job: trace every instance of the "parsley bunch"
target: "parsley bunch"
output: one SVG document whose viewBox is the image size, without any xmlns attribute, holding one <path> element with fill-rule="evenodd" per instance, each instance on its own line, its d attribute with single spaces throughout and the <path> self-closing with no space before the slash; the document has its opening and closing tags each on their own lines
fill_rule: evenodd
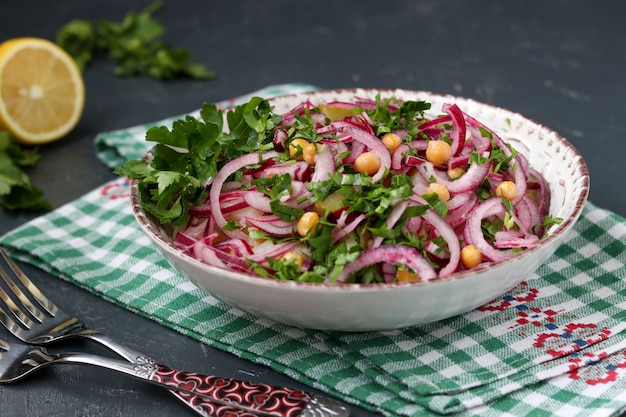
<svg viewBox="0 0 626 417">
<path fill-rule="evenodd" d="M 81 70 L 84 70 L 97 53 L 107 53 L 116 63 L 115 74 L 119 76 L 146 75 L 161 80 L 185 76 L 198 79 L 210 79 L 215 77 L 214 73 L 207 69 L 204 65 L 192 62 L 192 57 L 189 51 L 183 48 L 172 48 L 161 39 L 166 29 L 153 18 L 153 13 L 162 6 L 162 2 L 156 1 L 138 13 L 132 11 L 127 14 L 123 21 L 119 23 L 105 20 L 91 22 L 85 19 L 76 19 L 63 26 L 57 33 L 56 42 L 72 56 Z"/>
<path fill-rule="evenodd" d="M 138 180 L 138 185 L 144 209 L 156 217 L 162 223 L 172 223 L 177 226 L 185 224 L 189 218 L 189 207 L 202 202 L 206 197 L 206 184 L 218 171 L 224 163 L 245 154 L 272 148 L 273 130 L 281 118 L 273 113 L 267 100 L 254 96 L 248 103 L 243 104 L 228 112 L 226 118 L 228 129 L 225 129 L 222 111 L 214 104 L 205 103 L 200 111 L 201 120 L 189 116 L 174 122 L 171 128 L 164 126 L 155 126 L 147 131 L 146 140 L 157 143 L 151 150 L 151 161 L 143 160 L 134 160 L 128 161 L 116 170 L 116 174 Z"/>
<path fill-rule="evenodd" d="M 16 144 L 7 131 L 0 131 L 0 205 L 5 208 L 11 210 L 46 210 L 50 208 L 50 203 L 44 198 L 43 191 L 37 187 L 31 184 L 28 176 L 23 170 L 23 168 L 34 166 L 38 163 L 40 156 L 37 149 L 22 148 Z"/>
</svg>

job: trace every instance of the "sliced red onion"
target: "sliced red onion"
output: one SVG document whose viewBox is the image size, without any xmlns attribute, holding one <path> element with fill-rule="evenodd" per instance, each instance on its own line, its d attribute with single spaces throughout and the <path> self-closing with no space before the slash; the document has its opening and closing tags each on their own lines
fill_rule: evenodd
<svg viewBox="0 0 626 417">
<path fill-rule="evenodd" d="M 525 237 L 515 237 L 507 239 L 500 239 L 495 241 L 494 246 L 497 248 L 531 248 L 537 245 L 539 241 L 539 237 L 532 235 L 528 235 Z"/>
<path fill-rule="evenodd" d="M 478 203 L 478 198 L 474 193 L 471 198 L 463 205 L 453 210 L 449 210 L 446 216 L 445 221 L 453 228 L 457 228 L 465 223 L 471 212 L 475 207 Z"/>
<path fill-rule="evenodd" d="M 466 130 L 466 126 L 463 114 L 459 108 L 456 104 L 445 104 L 443 107 L 443 111 L 450 115 L 452 122 L 453 126 L 453 130 L 451 133 L 450 138 L 452 142 L 451 146 L 452 148 L 452 154 L 456 156 L 460 151 L 465 144 Z"/>
<path fill-rule="evenodd" d="M 254 251 L 256 252 L 248 257 L 248 258 L 254 261 L 261 262 L 268 258 L 279 258 L 292 250 L 301 243 L 298 242 L 291 242 L 287 243 L 281 243 L 272 245 L 271 249 L 260 252 Z"/>
<path fill-rule="evenodd" d="M 469 201 L 475 199 L 476 197 L 475 193 L 469 192 L 465 192 L 459 193 L 453 195 L 447 203 L 448 209 L 448 213 L 452 212 L 462 207 L 466 206 Z M 420 195 L 422 194 L 417 194 Z"/>
<path fill-rule="evenodd" d="M 292 236 L 295 226 L 294 222 L 287 222 L 277 217 L 273 219 L 269 220 L 265 220 L 261 218 L 257 217 L 250 216 L 246 216 L 245 219 L 246 222 L 260 230 L 272 236 L 277 237 L 283 237 Z M 276 216 L 265 216 L 268 217 L 274 217 Z"/>
<path fill-rule="evenodd" d="M 437 230 L 439 236 L 440 236 L 445 240 L 448 245 L 448 249 L 450 254 L 448 264 L 439 271 L 439 277 L 445 277 L 450 275 L 455 272 L 458 266 L 460 258 L 460 244 L 456 234 L 450 225 L 438 214 L 430 208 L 422 217 Z M 427 203 L 419 197 L 415 197 L 423 204 Z"/>
<path fill-rule="evenodd" d="M 426 121 L 423 123 L 419 125 L 419 129 L 423 131 L 429 129 L 436 128 L 440 129 L 439 126 L 443 124 L 447 123 L 451 121 L 451 117 L 448 113 L 448 115 L 444 115 L 437 118 Z"/>
<path fill-rule="evenodd" d="M 524 235 L 522 231 L 514 229 L 509 229 L 511 230 L 506 230 L 495 232 L 494 237 L 496 242 L 499 241 L 517 238 Z"/>
<path fill-rule="evenodd" d="M 269 151 L 262 154 L 258 153 L 250 153 L 230 161 L 224 165 L 214 178 L 209 195 L 209 202 L 211 206 L 211 215 L 215 222 L 218 228 L 223 229 L 227 222 L 222 212 L 220 205 L 220 195 L 222 186 L 226 180 L 234 173 L 243 168 L 278 156 L 277 151 Z M 250 237 L 240 230 L 236 229 L 223 232 L 233 238 L 237 238 L 249 241 Z"/>
<path fill-rule="evenodd" d="M 286 149 L 286 142 L 288 138 L 288 135 L 285 129 L 277 129 L 274 134 L 273 140 L 274 150 L 278 152 L 284 152 Z"/>
<path fill-rule="evenodd" d="M 531 178 L 537 185 L 539 189 L 540 200 L 538 203 L 538 208 L 540 213 L 548 213 L 550 205 L 550 191 L 544 177 L 536 170 L 529 166 L 529 175 Z"/>
<path fill-rule="evenodd" d="M 250 245 L 246 242 L 240 239 L 228 239 L 214 244 L 215 247 L 225 252 L 228 252 L 232 254 L 240 257 L 244 257 L 253 253 Z"/>
<path fill-rule="evenodd" d="M 454 157 L 449 160 L 447 165 L 449 169 L 453 169 L 461 167 L 464 167 L 468 164 L 469 160 L 469 154 L 463 154 L 458 156 Z"/>
<path fill-rule="evenodd" d="M 427 149 L 428 145 L 428 141 L 421 139 L 416 139 L 411 141 L 410 146 L 411 149 L 419 151 L 424 151 Z"/>
<path fill-rule="evenodd" d="M 353 232 L 356 228 L 365 218 L 364 214 L 360 214 L 349 223 L 345 226 L 339 227 L 334 228 L 332 232 L 333 242 L 337 242 L 349 234 Z"/>
<path fill-rule="evenodd" d="M 490 245 L 485 239 L 481 227 L 482 220 L 491 216 L 504 214 L 505 210 L 500 197 L 492 197 L 479 204 L 472 212 L 467 219 L 464 232 L 464 237 L 467 244 L 472 244 L 478 247 L 484 258 L 494 262 L 506 260 L 512 256 L 512 252 L 499 250 Z"/>
<path fill-rule="evenodd" d="M 335 169 L 335 165 L 334 156 L 330 147 L 325 146 L 322 152 L 315 155 L 315 169 L 311 181 L 314 182 L 324 181 L 329 179 L 331 173 L 334 173 Z"/>
<path fill-rule="evenodd" d="M 409 205 L 409 201 L 403 201 L 395 206 L 387 218 L 385 222 L 385 228 L 389 229 L 393 228 L 404 212 Z M 381 245 L 384 239 L 384 238 L 380 236 L 376 236 L 373 241 L 372 247 L 377 247 Z"/>
<path fill-rule="evenodd" d="M 395 170 L 397 170 L 401 169 L 404 156 L 406 155 L 409 150 L 409 146 L 405 144 L 401 144 L 393 151 L 392 156 L 391 168 Z"/>
<path fill-rule="evenodd" d="M 290 126 L 294 123 L 295 119 L 295 115 L 301 115 L 305 114 L 306 110 L 315 107 L 308 98 L 307 100 L 301 103 L 286 113 L 282 114 L 282 119 L 280 123 L 281 126 Z"/>
<path fill-rule="evenodd" d="M 288 174 L 291 178 L 296 180 L 303 181 L 309 178 L 310 174 L 310 168 L 309 164 L 303 161 L 290 161 L 287 163 L 277 164 L 264 170 L 263 173 L 263 177 L 270 178 L 276 175 L 283 175 Z"/>
<path fill-rule="evenodd" d="M 215 250 L 201 241 L 196 241 L 192 249 L 194 257 L 200 260 L 204 263 L 220 268 L 226 268 L 226 264 L 218 257 Z"/>
<path fill-rule="evenodd" d="M 337 282 L 346 282 L 352 274 L 368 266 L 384 263 L 393 264 L 402 264 L 409 268 L 419 276 L 421 281 L 426 281 L 437 278 L 437 274 L 432 266 L 416 249 L 408 246 L 400 245 L 383 245 L 376 248 L 368 249 L 362 252 L 356 260 L 346 265 L 340 274 L 337 278 Z"/>
<path fill-rule="evenodd" d="M 426 161 L 425 159 L 412 155 L 408 155 L 405 162 L 406 165 L 411 167 L 415 167 L 420 165 Z"/>
<path fill-rule="evenodd" d="M 429 241 L 424 248 L 426 252 L 428 252 L 431 256 L 440 260 L 445 260 L 449 259 L 449 254 L 445 249 L 445 247 L 443 248 L 439 246 L 433 241 Z"/>
<path fill-rule="evenodd" d="M 430 182 L 430 178 L 434 177 L 436 181 L 447 186 L 449 193 L 458 193 L 470 191 L 475 189 L 480 185 L 487 174 L 491 165 L 491 160 L 482 165 L 476 163 L 472 163 L 466 172 L 458 179 L 452 180 L 440 171 L 435 168 L 434 164 L 428 161 L 424 161 L 418 170 L 424 178 L 426 180 Z"/>
<path fill-rule="evenodd" d="M 271 213 L 271 209 L 270 204 L 271 199 L 267 196 L 261 192 L 256 190 L 249 190 L 242 194 L 243 199 L 248 206 L 260 211 L 268 213 Z"/>
</svg>

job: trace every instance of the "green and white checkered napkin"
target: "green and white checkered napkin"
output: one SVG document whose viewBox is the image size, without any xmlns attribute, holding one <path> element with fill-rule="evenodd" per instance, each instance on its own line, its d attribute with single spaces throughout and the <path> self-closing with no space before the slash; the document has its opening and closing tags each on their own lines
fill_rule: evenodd
<svg viewBox="0 0 626 417">
<path fill-rule="evenodd" d="M 626 219 L 588 203 L 567 241 L 546 264 L 511 292 L 469 313 L 435 323 L 399 330 L 355 334 L 297 329 L 246 314 L 219 301 L 178 274 L 156 251 L 135 223 L 128 199 L 128 182 L 120 179 L 104 185 L 90 193 L 3 236 L 0 240 L 16 258 L 37 266 L 136 313 L 155 320 L 186 335 L 249 360 L 263 364 L 346 401 L 388 415 L 417 416 L 443 415 L 466 416 L 612 416 L 626 408 Z M 96 148 L 104 162 L 113 167 L 125 160 L 142 157 L 149 145 L 143 140 L 148 125 L 98 135 Z M 254 94 L 266 97 L 314 88 L 298 84 L 269 87 Z M 156 123 L 170 124 L 174 118 Z M 221 105 L 235 104 L 234 99 Z"/>
</svg>

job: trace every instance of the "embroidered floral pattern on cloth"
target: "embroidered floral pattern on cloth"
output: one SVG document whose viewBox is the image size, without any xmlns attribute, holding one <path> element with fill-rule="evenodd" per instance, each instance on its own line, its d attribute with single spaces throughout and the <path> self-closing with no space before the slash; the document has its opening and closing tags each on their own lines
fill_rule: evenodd
<svg viewBox="0 0 626 417">
<path fill-rule="evenodd" d="M 360 333 L 321 332 L 294 328 L 245 314 L 217 300 L 175 272 L 157 252 L 135 223 L 128 199 L 128 182 L 121 178 L 104 185 L 86 195 L 24 225 L 0 238 L 13 256 L 37 266 L 136 313 L 151 318 L 186 335 L 249 360 L 265 364 L 296 379 L 352 403 L 388 415 L 417 416 L 615 416 L 626 406 L 626 219 L 588 203 L 571 236 L 547 263 L 509 293 L 468 313 L 432 324 L 382 332 Z M 140 158 L 148 148 L 143 138 L 148 125 L 98 135 L 96 149 L 103 162 L 114 168 L 126 159 Z M 253 94 L 267 96 L 314 89 L 306 84 L 274 86 Z M 239 102 L 233 99 L 222 106 Z M 156 124 L 172 122 L 175 117 Z"/>
</svg>

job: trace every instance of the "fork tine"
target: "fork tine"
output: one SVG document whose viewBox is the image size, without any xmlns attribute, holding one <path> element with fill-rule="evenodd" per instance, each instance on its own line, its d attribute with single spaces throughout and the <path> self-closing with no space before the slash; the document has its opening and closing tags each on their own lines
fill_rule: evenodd
<svg viewBox="0 0 626 417">
<path fill-rule="evenodd" d="M 28 299 L 24 293 L 8 275 L 4 269 L 0 266 L 0 275 L 8 287 L 21 303 L 22 305 L 37 321 L 41 322 L 44 317 L 42 312 Z M 17 317 L 24 323 L 24 316 L 21 315 L 16 304 L 12 302 L 12 301 L 4 289 L 0 288 L 0 297 Z"/>
<path fill-rule="evenodd" d="M 23 331 L 23 328 L 18 324 L 0 307 L 0 323 L 2 323 L 8 331 L 17 336 Z M 30 323 L 24 325 L 32 325 L 32 320 Z"/>
<path fill-rule="evenodd" d="M 0 339 L 0 351 L 5 350 L 3 351 L 8 351 L 10 349 L 10 345 L 5 341 L 6 340 Z M 1 358 L 1 353 L 0 356 Z"/>
<path fill-rule="evenodd" d="M 34 323 L 15 303 L 4 290 L 5 289 L 0 288 L 0 300 L 2 300 L 16 319 L 22 324 L 28 328 L 30 328 Z M 0 270 L 0 275 L 5 275 L 1 269 Z M 3 310 L 4 316 L 9 317 L 4 311 Z"/>
<path fill-rule="evenodd" d="M 7 254 L 4 249 L 0 246 L 0 253 L 16 276 L 41 307 L 50 314 L 54 316 L 58 310 L 57 306 L 44 295 L 28 278 L 24 273 Z M 20 297 L 20 299 L 26 306 L 30 305 L 34 307 L 30 301 L 24 296 L 28 303 L 26 303 Z M 6 282 L 6 273 L 2 274 Z M 36 317 L 38 316 L 29 309 L 30 312 Z M 18 299 L 20 296 L 17 293 Z M 22 291 L 19 292 L 24 295 Z"/>
</svg>

